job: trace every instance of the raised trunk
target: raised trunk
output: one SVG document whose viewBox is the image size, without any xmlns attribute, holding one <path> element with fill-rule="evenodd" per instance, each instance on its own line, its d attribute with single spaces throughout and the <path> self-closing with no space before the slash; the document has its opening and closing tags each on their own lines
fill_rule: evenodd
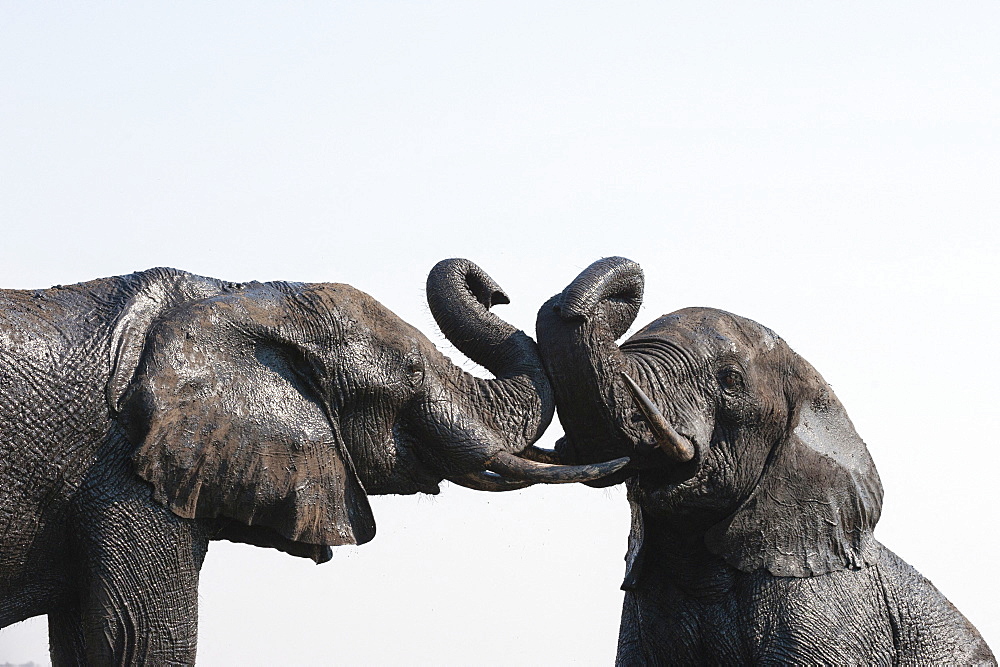
<svg viewBox="0 0 1000 667">
<path fill-rule="evenodd" d="M 509 303 L 509 299 L 500 287 L 477 265 L 465 259 L 449 259 L 438 263 L 430 273 L 427 282 L 427 299 L 432 313 L 443 333 L 459 350 L 494 374 L 496 379 L 483 379 L 464 373 L 459 383 L 473 394 L 471 402 L 485 413 L 473 416 L 478 422 L 492 425 L 490 437 L 496 440 L 489 448 L 501 451 L 521 451 L 537 440 L 551 421 L 554 409 L 552 392 L 534 341 L 522 331 L 518 330 L 488 310 L 492 305 Z"/>
<path fill-rule="evenodd" d="M 628 463 L 629 459 L 623 458 L 594 465 L 574 466 L 555 465 L 531 460 L 553 458 L 555 454 L 528 447 L 540 437 L 551 420 L 554 410 L 552 392 L 535 344 L 529 337 L 489 312 L 492 304 L 509 302 L 506 295 L 482 269 L 467 260 L 454 259 L 441 261 L 428 277 L 428 301 L 432 312 L 446 337 L 462 352 L 494 373 L 496 380 L 483 380 L 455 369 L 459 394 L 470 396 L 471 409 L 463 412 L 447 400 L 431 400 L 427 405 L 440 434 L 447 440 L 452 460 L 461 462 L 451 481 L 478 489 L 506 490 L 534 483 L 591 482 L 616 472 Z M 526 459 L 514 456 L 511 452 L 525 452 Z"/>
<path fill-rule="evenodd" d="M 551 380 L 560 417 L 567 439 L 564 448 L 573 463 L 630 453 L 634 442 L 622 429 L 626 415 L 634 413 L 632 401 L 622 380 L 622 371 L 631 371 L 628 359 L 614 341 L 622 336 L 634 320 L 641 304 L 644 280 L 639 264 L 619 257 L 601 259 L 586 269 L 560 294 L 547 301 L 539 311 L 537 322 L 538 343 L 546 370 Z"/>
</svg>

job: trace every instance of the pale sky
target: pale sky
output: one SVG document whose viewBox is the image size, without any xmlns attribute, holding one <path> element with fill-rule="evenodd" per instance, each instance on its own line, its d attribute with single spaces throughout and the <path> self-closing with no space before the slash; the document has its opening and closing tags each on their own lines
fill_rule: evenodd
<svg viewBox="0 0 1000 667">
<path fill-rule="evenodd" d="M 439 334 L 423 299 L 425 274 L 440 258 L 468 257 L 486 269 L 512 297 L 497 313 L 533 335 L 537 308 L 597 258 L 621 254 L 643 265 L 647 299 L 636 324 L 688 305 L 716 306 L 772 327 L 830 381 L 872 453 L 885 487 L 885 507 L 875 536 L 928 577 L 976 624 L 996 652 L 1000 647 L 997 508 L 1000 249 L 1000 6 L 994 2 L 932 3 L 507 2 L 148 3 L 1 3 L 0 13 L 0 286 L 35 289 L 165 265 L 232 280 L 344 281 L 371 294 L 472 369 Z M 200 665 L 331 664 L 613 664 L 629 516 L 624 491 L 562 486 L 486 495 L 446 484 L 438 497 L 374 497 L 378 536 L 368 545 L 339 549 L 325 566 L 253 546 L 213 543 L 201 576 Z M 48 662 L 44 617 L 0 631 L 0 662 Z M 556 421 L 540 444 L 551 445 L 562 431 Z"/>
</svg>

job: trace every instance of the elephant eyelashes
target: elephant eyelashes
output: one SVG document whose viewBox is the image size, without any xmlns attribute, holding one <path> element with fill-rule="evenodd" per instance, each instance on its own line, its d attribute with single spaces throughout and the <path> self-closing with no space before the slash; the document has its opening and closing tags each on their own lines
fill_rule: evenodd
<svg viewBox="0 0 1000 667">
<path fill-rule="evenodd" d="M 719 381 L 723 388 L 729 390 L 734 390 L 743 386 L 743 378 L 739 371 L 732 369 L 724 369 L 719 375 Z"/>
</svg>

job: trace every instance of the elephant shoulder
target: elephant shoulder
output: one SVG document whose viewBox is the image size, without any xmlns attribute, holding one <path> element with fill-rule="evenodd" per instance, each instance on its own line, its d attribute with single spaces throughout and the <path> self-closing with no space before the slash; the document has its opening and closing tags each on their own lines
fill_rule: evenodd
<svg viewBox="0 0 1000 667">
<path fill-rule="evenodd" d="M 928 579 L 890 550 L 883 547 L 883 554 L 877 566 L 889 614 L 892 620 L 900 662 L 970 664 L 996 664 L 996 659 L 976 628 Z"/>
</svg>

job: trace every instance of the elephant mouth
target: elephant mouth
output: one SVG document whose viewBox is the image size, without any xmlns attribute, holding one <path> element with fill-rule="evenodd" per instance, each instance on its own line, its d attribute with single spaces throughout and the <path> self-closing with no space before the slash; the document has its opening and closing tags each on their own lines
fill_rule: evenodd
<svg viewBox="0 0 1000 667">
<path fill-rule="evenodd" d="M 696 478 L 702 466 L 702 457 L 697 452 L 691 460 L 679 463 L 649 443 L 639 443 L 630 457 L 630 462 L 614 473 L 593 482 L 586 482 L 588 486 L 599 488 L 621 483 L 633 477 L 641 487 L 655 488 L 681 485 Z M 569 462 L 575 460 L 566 454 L 564 459 Z"/>
<path fill-rule="evenodd" d="M 679 464 L 659 456 L 660 461 L 654 464 L 638 466 L 635 472 L 636 481 L 642 489 L 661 489 L 680 485 L 693 479 L 697 476 L 701 468 L 700 456 L 696 455 L 692 460 Z"/>
<path fill-rule="evenodd" d="M 648 486 L 652 488 L 679 485 L 696 477 L 701 467 L 703 456 L 703 448 L 698 446 L 695 439 L 674 429 L 654 403 L 624 371 L 622 378 L 638 409 L 635 419 L 646 423 L 652 436 L 650 441 L 641 439 L 629 443 L 629 463 L 600 479 L 587 482 L 589 486 L 604 487 L 619 483 L 634 476 L 642 487 Z M 568 437 L 564 437 L 557 444 L 556 449 L 560 461 L 567 463 L 578 463 L 585 460 Z M 606 449 L 614 451 L 622 448 L 613 446 Z"/>
</svg>

